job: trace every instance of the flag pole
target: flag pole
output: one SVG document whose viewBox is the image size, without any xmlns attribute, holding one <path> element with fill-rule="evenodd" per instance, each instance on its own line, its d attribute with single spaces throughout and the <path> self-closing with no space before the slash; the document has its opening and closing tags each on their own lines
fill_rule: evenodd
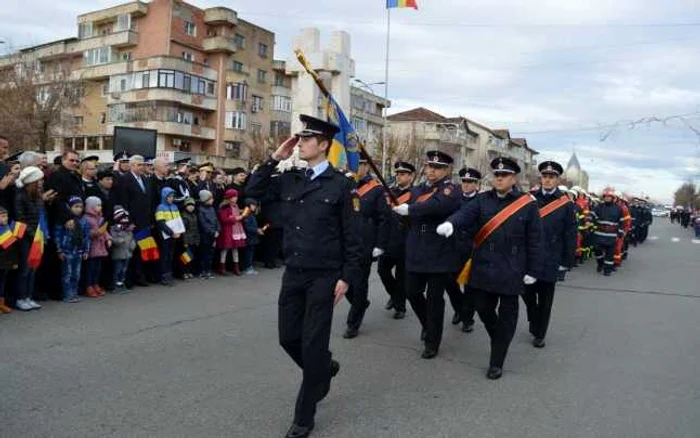
<svg viewBox="0 0 700 438">
<path fill-rule="evenodd" d="M 382 170 L 385 174 L 387 171 L 387 163 L 388 159 L 387 155 L 388 151 L 388 137 L 387 132 L 388 128 L 387 123 L 387 111 L 386 102 L 388 101 L 389 73 L 390 34 L 391 24 L 391 8 L 387 7 L 387 23 L 386 42 L 385 65 L 384 95 L 385 105 L 383 109 L 382 145 Z"/>
<path fill-rule="evenodd" d="M 361 155 L 367 158 L 368 164 L 379 180 L 388 196 L 391 202 L 395 205 L 399 204 L 398 199 L 390 189 L 385 180 L 381 171 L 376 165 L 367 151 L 365 145 L 357 136 L 357 144 Z M 300 63 L 311 76 L 319 88 L 324 97 L 329 98 L 332 96 L 330 92 L 319 75 L 310 65 L 302 50 L 298 49 L 294 50 L 295 55 Z"/>
</svg>

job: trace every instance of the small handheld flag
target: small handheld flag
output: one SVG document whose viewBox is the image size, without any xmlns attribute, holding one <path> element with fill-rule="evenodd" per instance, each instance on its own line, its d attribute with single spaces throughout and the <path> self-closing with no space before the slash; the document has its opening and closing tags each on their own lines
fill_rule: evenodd
<svg viewBox="0 0 700 438">
<path fill-rule="evenodd" d="M 140 252 L 142 261 L 155 261 L 160 259 L 160 256 L 158 248 L 154 238 L 152 237 L 148 228 L 138 231 L 134 236 L 140 249 Z"/>
<path fill-rule="evenodd" d="M 387 0 L 387 9 L 396 8 L 412 8 L 417 10 L 418 8 L 417 4 L 417 0 Z"/>
<path fill-rule="evenodd" d="M 251 211 L 249 207 L 245 207 L 242 213 L 242 217 L 246 218 L 249 214 L 250 216 Z"/>
<path fill-rule="evenodd" d="M 192 262 L 192 255 L 189 249 L 186 250 L 186 251 L 181 254 L 179 258 L 181 263 L 184 265 L 187 265 Z"/>
<path fill-rule="evenodd" d="M 3 227 L 4 231 L 0 233 L 0 247 L 5 250 L 6 250 L 13 244 L 18 240 L 13 234 L 9 227 Z"/>
<path fill-rule="evenodd" d="M 27 225 L 21 222 L 14 222 L 14 224 L 10 224 L 11 229 L 12 227 L 12 232 L 14 236 L 18 239 L 22 239 L 25 236 Z"/>
<path fill-rule="evenodd" d="M 38 225 L 35 233 L 33 241 L 30 247 L 27 259 L 27 264 L 30 269 L 37 269 L 40 265 L 42 260 L 44 249 L 44 234 L 42 229 L 40 225 Z"/>
</svg>

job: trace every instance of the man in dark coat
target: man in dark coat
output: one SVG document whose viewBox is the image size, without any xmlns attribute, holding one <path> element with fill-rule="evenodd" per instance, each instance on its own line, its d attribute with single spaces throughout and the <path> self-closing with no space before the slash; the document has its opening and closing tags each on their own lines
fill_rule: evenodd
<svg viewBox="0 0 700 438">
<path fill-rule="evenodd" d="M 52 205 L 51 218 L 59 223 L 64 223 L 67 227 L 72 229 L 74 222 L 71 217 L 68 199 L 75 196 L 84 198 L 82 181 L 77 172 L 80 160 L 76 151 L 68 150 L 62 154 L 60 167 L 50 175 L 45 185 L 45 189 L 49 190 L 53 190 L 58 194 Z"/>
<path fill-rule="evenodd" d="M 542 227 L 538 209 L 534 199 L 528 194 L 524 194 L 516 188 L 517 176 L 521 167 L 513 160 L 503 157 L 494 159 L 491 164 L 494 176 L 492 183 L 494 190 L 478 194 L 476 199 L 463 207 L 437 228 L 437 234 L 450 237 L 456 229 L 466 229 L 475 236 L 475 245 L 479 244 L 480 236 L 486 235 L 483 227 L 504 210 L 500 217 L 510 214 L 499 227 L 486 227 L 492 230 L 479 246 L 473 250 L 468 293 L 473 294 L 478 314 L 491 338 L 491 354 L 487 378 L 500 379 L 507 351 L 517 326 L 519 298 L 524 292 L 524 284 L 535 283 L 542 253 Z M 512 205 L 521 207 L 516 210 Z"/>
<path fill-rule="evenodd" d="M 379 257 L 377 271 L 382 282 L 390 298 L 385 306 L 386 310 L 394 310 L 393 319 L 403 319 L 406 313 L 405 252 L 406 240 L 408 232 L 408 225 L 407 221 L 394 212 L 390 212 L 387 222 L 387 243 L 385 252 Z M 396 178 L 396 185 L 391 189 L 399 204 L 407 202 L 410 198 L 416 168 L 411 163 L 400 161 L 393 164 Z"/>
<path fill-rule="evenodd" d="M 431 359 L 437 356 L 442 338 L 445 306 L 444 295 L 449 284 L 455 280 L 455 274 L 460 268 L 456 239 L 452 238 L 446 239 L 435 234 L 436 227 L 460 207 L 460 189 L 450 181 L 450 176 L 453 157 L 441 151 L 428 151 L 425 172 L 426 182 L 412 189 L 410 201 L 393 208 L 396 213 L 409 218 L 410 224 L 406 245 L 407 296 L 422 325 L 424 332 L 424 349 L 420 357 L 427 359 Z M 427 298 L 423 296 L 427 287 Z"/>
<path fill-rule="evenodd" d="M 530 332 L 534 336 L 533 345 L 537 348 L 543 348 L 545 344 L 545 338 L 549 325 L 556 282 L 561 271 L 567 271 L 573 267 L 576 249 L 577 227 L 576 211 L 575 206 L 569 199 L 567 195 L 559 191 L 558 187 L 559 177 L 563 172 L 563 168 L 559 163 L 552 161 L 545 161 L 540 164 L 538 168 L 541 174 L 541 188 L 531 194 L 536 198 L 542 222 L 544 240 L 543 255 L 535 283 L 527 286 L 523 299 L 526 305 Z"/>
<path fill-rule="evenodd" d="M 285 438 L 306 438 L 313 429 L 316 406 L 329 392 L 331 379 L 339 370 L 339 364 L 330 357 L 329 345 L 333 306 L 341 300 L 349 288 L 361 276 L 362 246 L 360 232 L 359 200 L 356 195 L 354 182 L 333 168 L 326 159 L 333 137 L 340 130 L 337 126 L 303 114 L 301 120 L 305 127 L 299 134 L 283 143 L 272 156 L 251 176 L 247 189 L 247 196 L 261 198 L 267 195 L 276 197 L 284 202 L 284 240 L 286 263 L 279 300 L 279 331 L 280 343 L 287 353 L 303 371 L 303 380 L 297 399 L 294 422 Z M 309 164 L 305 171 L 288 171 L 276 178 L 272 177 L 279 160 L 290 158 L 298 142 L 300 157 Z"/>
<path fill-rule="evenodd" d="M 232 179 L 231 184 L 226 188 L 232 188 L 238 191 L 238 199 L 237 203 L 239 208 L 241 211 L 246 207 L 245 202 L 246 197 L 245 192 L 246 181 L 248 176 L 244 168 L 240 167 L 236 167 L 231 171 L 230 175 Z"/>
<path fill-rule="evenodd" d="M 193 198 L 197 196 L 197 194 L 191 192 L 188 181 L 189 171 L 190 169 L 189 164 L 190 158 L 174 161 L 176 168 L 175 175 L 170 180 L 170 185 L 175 191 L 175 203 L 180 209 L 184 208 L 184 200 L 191 197 Z"/>
<path fill-rule="evenodd" d="M 475 200 L 479 190 L 479 186 L 482 175 L 477 169 L 471 168 L 462 168 L 459 173 L 461 181 L 462 197 L 462 206 L 466 205 Z M 474 317 L 476 310 L 473 294 L 469 293 L 468 287 L 465 287 L 463 292 L 462 307 L 460 314 L 462 325 L 462 331 L 466 333 L 472 332 L 474 328 Z M 470 258 L 472 253 L 473 237 L 466 229 L 457 231 L 456 236 L 458 245 L 461 264 L 464 265 Z"/>
<path fill-rule="evenodd" d="M 98 166 L 99 157 L 94 155 L 92 156 L 88 156 L 81 159 L 80 168 L 80 173 L 83 197 L 86 199 L 91 196 L 99 197 L 99 189 L 96 178 L 98 170 L 97 166 Z"/>
</svg>

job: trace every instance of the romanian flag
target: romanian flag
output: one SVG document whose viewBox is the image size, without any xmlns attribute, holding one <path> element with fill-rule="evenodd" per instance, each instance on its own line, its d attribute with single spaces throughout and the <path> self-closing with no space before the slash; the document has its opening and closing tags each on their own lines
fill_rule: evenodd
<svg viewBox="0 0 700 438">
<path fill-rule="evenodd" d="M 136 232 L 135 236 L 134 236 L 140 249 L 142 261 L 154 261 L 159 260 L 160 256 L 158 248 L 154 238 L 152 237 L 148 228 Z"/>
<path fill-rule="evenodd" d="M 107 232 L 108 227 L 108 223 L 107 221 L 103 221 L 105 222 L 99 227 L 99 231 L 103 234 Z"/>
<path fill-rule="evenodd" d="M 27 259 L 28 268 L 36 270 L 40 265 L 42 260 L 44 249 L 44 233 L 40 225 L 38 225 L 35 233 L 33 241 L 30 247 Z"/>
<path fill-rule="evenodd" d="M 0 247 L 5 250 L 6 250 L 13 244 L 18 240 L 14 235 L 11 228 L 7 226 L 3 226 L 0 235 Z"/>
<path fill-rule="evenodd" d="M 183 265 L 187 265 L 192 262 L 192 255 L 189 249 L 186 250 L 186 251 L 181 254 L 179 258 L 180 260 Z"/>
<path fill-rule="evenodd" d="M 328 96 L 328 119 L 340 127 L 340 130 L 335 137 L 329 153 L 329 161 L 335 168 L 356 173 L 359 167 L 360 154 L 359 149 L 359 139 L 358 135 L 337 103 L 332 96 Z"/>
<path fill-rule="evenodd" d="M 386 5 L 387 3 L 387 9 L 396 8 L 412 8 L 417 10 L 418 8 L 417 4 L 417 0 L 387 0 Z"/>
<path fill-rule="evenodd" d="M 265 232 L 269 229 L 270 225 L 270 223 L 268 223 L 264 225 L 261 230 L 264 232 Z"/>
<path fill-rule="evenodd" d="M 242 213 L 242 217 L 246 218 L 249 214 L 250 216 L 251 211 L 249 207 L 245 207 L 245 208 Z"/>
<path fill-rule="evenodd" d="M 14 224 L 11 223 L 10 226 L 12 228 L 12 232 L 14 236 L 18 239 L 22 239 L 25 236 L 27 225 L 21 222 L 14 222 Z"/>
</svg>

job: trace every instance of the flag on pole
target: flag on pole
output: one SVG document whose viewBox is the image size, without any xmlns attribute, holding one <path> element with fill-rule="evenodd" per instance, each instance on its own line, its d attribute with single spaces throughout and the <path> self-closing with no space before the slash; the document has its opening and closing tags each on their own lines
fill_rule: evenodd
<svg viewBox="0 0 700 438">
<path fill-rule="evenodd" d="M 138 231 L 134 236 L 138 246 L 139 246 L 142 261 L 154 261 L 159 260 L 160 256 L 157 245 L 154 238 L 152 237 L 148 228 Z"/>
<path fill-rule="evenodd" d="M 27 264 L 30 269 L 37 269 L 40 265 L 42 260 L 44 249 L 44 233 L 42 229 L 41 225 L 38 225 L 35 233 L 33 241 L 30 247 L 27 259 Z"/>
<path fill-rule="evenodd" d="M 418 8 L 417 4 L 417 0 L 387 0 L 387 9 L 396 8 L 412 8 L 417 10 Z"/>
<path fill-rule="evenodd" d="M 328 119 L 337 125 L 341 129 L 334 138 L 328 157 L 331 164 L 337 169 L 341 169 L 357 173 L 359 166 L 360 154 L 358 146 L 359 138 L 355 130 L 336 101 L 329 95 L 327 100 L 328 106 Z"/>
</svg>

